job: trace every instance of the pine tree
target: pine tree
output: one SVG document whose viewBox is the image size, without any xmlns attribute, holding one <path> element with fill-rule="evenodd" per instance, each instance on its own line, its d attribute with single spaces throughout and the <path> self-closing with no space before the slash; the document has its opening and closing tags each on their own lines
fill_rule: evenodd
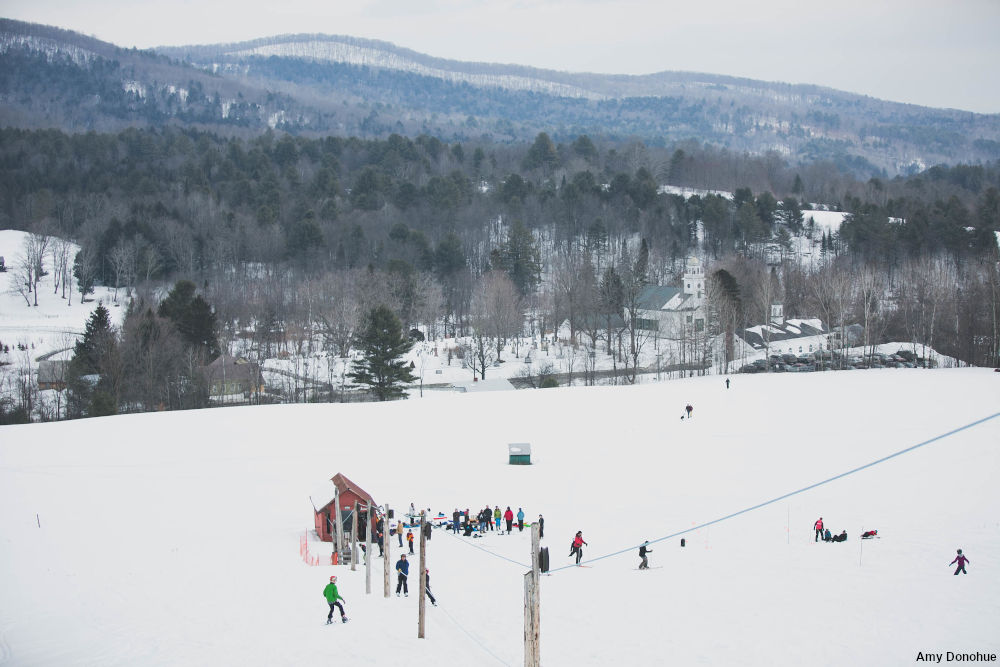
<svg viewBox="0 0 1000 667">
<path fill-rule="evenodd" d="M 404 386 L 416 380 L 409 366 L 401 357 L 412 348 L 412 343 L 404 337 L 399 319 L 388 307 L 381 305 L 374 308 L 367 314 L 364 326 L 357 338 L 356 345 L 362 350 L 363 358 L 354 362 L 352 372 L 347 375 L 355 383 L 368 386 L 381 402 L 404 396 Z"/>
<path fill-rule="evenodd" d="M 534 292 L 540 282 L 541 276 L 541 266 L 540 251 L 538 242 L 521 220 L 515 220 L 510 229 L 507 241 L 501 246 L 494 249 L 491 255 L 491 260 L 494 268 L 505 271 L 523 296 L 529 296 Z"/>
<path fill-rule="evenodd" d="M 169 319 L 177 329 L 185 343 L 206 363 L 218 357 L 221 352 L 217 338 L 218 324 L 212 308 L 204 298 L 195 294 L 196 288 L 192 281 L 182 280 L 177 282 L 169 294 L 160 304 L 157 312 L 158 316 Z"/>
<path fill-rule="evenodd" d="M 115 402 L 110 389 L 111 382 L 108 376 L 108 367 L 112 365 L 117 354 L 117 337 L 111 323 L 109 310 L 100 304 L 92 314 L 86 325 L 83 336 L 75 345 L 74 354 L 67 373 L 67 412 L 70 417 L 113 415 L 116 409 Z"/>
</svg>

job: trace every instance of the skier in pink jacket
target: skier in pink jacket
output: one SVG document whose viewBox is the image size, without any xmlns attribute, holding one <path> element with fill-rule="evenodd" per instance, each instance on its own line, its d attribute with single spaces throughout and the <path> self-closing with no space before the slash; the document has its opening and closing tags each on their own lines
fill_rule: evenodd
<svg viewBox="0 0 1000 667">
<path fill-rule="evenodd" d="M 948 565 L 958 563 L 958 567 L 954 573 L 956 576 L 960 572 L 966 575 L 965 564 L 971 561 L 963 554 L 962 549 L 958 549 L 956 558 Z"/>
</svg>

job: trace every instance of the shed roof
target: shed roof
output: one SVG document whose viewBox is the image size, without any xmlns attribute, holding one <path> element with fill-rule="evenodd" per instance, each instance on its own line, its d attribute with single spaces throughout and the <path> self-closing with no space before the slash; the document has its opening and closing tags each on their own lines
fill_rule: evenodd
<svg viewBox="0 0 1000 667">
<path fill-rule="evenodd" d="M 69 361 L 65 360 L 45 360 L 38 363 L 38 383 L 50 383 L 65 382 L 67 378 L 67 374 L 69 366 Z"/>
<path fill-rule="evenodd" d="M 221 355 L 205 367 L 205 376 L 210 381 L 225 379 L 233 381 L 243 381 L 256 382 L 260 376 L 259 368 L 257 364 L 248 360 L 227 355 Z"/>
<path fill-rule="evenodd" d="M 330 479 L 318 486 L 310 496 L 311 499 L 317 511 L 322 511 L 334 501 L 335 495 L 335 491 L 339 490 L 340 495 L 342 496 L 349 491 L 355 494 L 363 501 L 373 505 L 376 503 L 371 495 L 364 490 L 341 473 L 338 473 Z"/>
<path fill-rule="evenodd" d="M 531 455 L 531 443 L 509 443 L 508 445 L 509 455 Z"/>
</svg>

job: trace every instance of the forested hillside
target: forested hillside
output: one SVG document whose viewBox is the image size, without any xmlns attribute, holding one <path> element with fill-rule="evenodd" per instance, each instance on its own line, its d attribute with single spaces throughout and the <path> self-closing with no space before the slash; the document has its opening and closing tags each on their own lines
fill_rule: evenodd
<svg viewBox="0 0 1000 667">
<path fill-rule="evenodd" d="M 973 159 L 990 153 L 995 118 L 866 102 L 856 113 L 885 112 L 865 135 L 879 138 L 899 126 L 898 140 L 967 159 L 889 178 L 852 139 L 809 138 L 825 147 L 812 154 L 727 148 L 714 113 L 743 87 L 753 99 L 775 102 L 774 89 L 731 80 L 713 101 L 688 96 L 614 97 L 612 84 L 632 93 L 641 82 L 447 63 L 397 51 L 420 67 L 387 66 L 384 44 L 371 61 L 334 63 L 280 56 L 289 41 L 266 42 L 273 55 L 231 53 L 209 71 L 165 56 L 119 49 L 66 31 L 3 21 L 0 34 L 0 227 L 31 232 L 26 248 L 5 248 L 9 288 L 23 294 L 46 273 L 68 276 L 85 296 L 96 284 L 123 288 L 127 313 L 120 327 L 104 322 L 98 339 L 112 345 L 115 377 L 143 378 L 143 390 L 123 381 L 93 409 L 116 411 L 203 406 L 208 396 L 195 379 L 203 365 L 225 352 L 260 359 L 319 352 L 345 359 L 355 349 L 365 316 L 378 306 L 388 307 L 403 329 L 432 337 L 471 336 L 482 375 L 508 342 L 568 326 L 569 338 L 612 356 L 618 378 L 632 383 L 640 371 L 638 298 L 646 285 L 678 286 L 689 256 L 707 265 L 707 311 L 703 329 L 679 334 L 685 365 L 705 371 L 719 338 L 768 321 L 771 304 L 782 303 L 786 317 L 820 318 L 830 329 L 860 325 L 866 346 L 889 340 L 927 344 L 963 363 L 997 365 L 1000 334 L 997 234 L 1000 230 L 1000 164 Z M 457 75 L 525 78 L 525 89 L 473 84 Z M 819 115 L 824 91 L 785 91 Z M 807 213 L 813 208 L 845 214 L 835 227 L 818 226 Z M 694 84 L 689 77 L 651 78 L 660 91 Z M 570 98 L 547 93 L 545 83 L 592 92 Z M 834 130 L 848 118 L 829 111 L 813 118 Z M 76 257 L 52 251 L 70 247 L 55 238 L 80 244 Z M 93 358 L 80 377 L 105 374 Z M 728 136 L 761 136 L 758 125 Z M 122 359 L 145 365 L 121 374 Z M 453 80 L 427 72 L 453 71 Z M 699 140 L 673 140 L 689 132 Z"/>
<path fill-rule="evenodd" d="M 247 138 L 269 128 L 307 137 L 332 135 L 386 139 L 390 134 L 435 136 L 446 142 L 528 143 L 541 131 L 565 143 L 584 133 L 599 141 L 637 141 L 660 148 L 691 140 L 738 152 L 774 152 L 794 164 L 825 160 L 863 179 L 919 172 L 931 164 L 986 161 L 1000 158 L 1000 116 L 927 108 L 888 102 L 814 86 L 784 84 L 686 72 L 665 72 L 641 76 L 610 76 L 438 59 L 380 42 L 325 35 L 291 35 L 228 45 L 161 48 L 156 53 L 122 49 L 60 29 L 0 19 L 0 124 L 18 127 L 110 132 L 137 126 L 184 125 Z"/>
<path fill-rule="evenodd" d="M 932 326 L 949 330 L 942 351 L 972 363 L 993 363 L 996 253 L 995 231 L 1000 230 L 1000 172 L 996 165 L 934 168 L 915 177 L 859 182 L 822 163 L 799 170 L 766 157 L 739 156 L 709 148 L 668 151 L 638 144 L 599 147 L 587 135 L 559 145 L 543 133 L 529 146 L 447 143 L 430 136 L 381 140 L 309 139 L 271 132 L 250 141 L 187 130 L 165 129 L 74 135 L 53 131 L 0 131 L 0 178 L 4 194 L 1 225 L 75 239 L 83 246 L 75 266 L 81 283 L 136 285 L 186 277 L 205 287 L 221 322 L 237 331 L 266 321 L 283 330 L 302 306 L 303 289 L 348 289 L 357 291 L 347 300 L 391 302 L 406 326 L 445 324 L 447 333 L 467 332 L 476 282 L 496 268 L 509 276 L 526 308 L 543 313 L 548 326 L 567 317 L 580 326 L 593 314 L 621 308 L 621 297 L 601 296 L 602 283 L 624 277 L 647 283 L 674 284 L 688 255 L 707 256 L 712 266 L 739 277 L 740 323 L 763 321 L 759 299 L 780 297 L 789 316 L 819 313 L 818 283 L 829 282 L 829 271 L 853 276 L 863 267 L 880 275 L 882 317 L 889 328 L 902 290 L 915 284 L 911 272 L 931 271 L 962 299 L 950 299 L 950 308 L 969 307 L 964 317 L 937 318 Z M 665 194 L 663 175 L 675 186 L 734 172 L 744 176 L 731 197 Z M 803 225 L 803 211 L 815 204 L 851 213 L 837 234 L 825 234 Z M 821 316 L 840 321 L 861 319 L 849 289 L 839 310 Z M 810 267 L 803 266 L 793 250 L 804 242 L 815 249 Z M 776 289 L 764 289 L 757 275 L 770 273 Z M 337 344 L 346 348 L 348 333 Z"/>
</svg>

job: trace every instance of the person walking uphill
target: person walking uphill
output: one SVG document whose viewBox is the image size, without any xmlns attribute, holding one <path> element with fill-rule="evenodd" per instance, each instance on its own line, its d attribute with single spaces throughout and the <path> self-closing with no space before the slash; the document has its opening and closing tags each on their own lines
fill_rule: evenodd
<svg viewBox="0 0 1000 667">
<path fill-rule="evenodd" d="M 409 563 L 406 559 L 406 555 L 404 554 L 400 556 L 400 560 L 396 563 L 395 568 L 398 574 L 396 594 L 398 598 L 401 590 L 403 590 L 404 596 L 408 597 L 408 590 L 407 579 L 409 568 Z"/>
<path fill-rule="evenodd" d="M 337 577 L 332 575 L 329 582 L 325 588 L 323 593 L 329 605 L 329 612 L 327 620 L 327 624 L 331 624 L 334 610 L 335 607 L 339 608 L 340 615 L 343 623 L 346 623 L 348 620 L 345 614 L 343 606 L 340 601 L 345 599 L 340 596 L 336 583 Z"/>
<path fill-rule="evenodd" d="M 958 575 L 960 571 L 963 574 L 967 574 L 965 567 L 966 563 L 970 562 L 968 558 L 963 555 L 962 549 L 958 549 L 956 558 L 948 565 L 958 563 L 958 566 L 954 574 Z"/>
<path fill-rule="evenodd" d="M 571 545 L 571 550 L 569 555 L 573 557 L 574 553 L 576 557 L 576 565 L 579 565 L 582 559 L 582 546 L 589 544 L 585 542 L 582 536 L 582 531 L 577 531 L 575 536 Z"/>
<path fill-rule="evenodd" d="M 512 526 L 514 515 L 512 511 L 509 506 L 508 506 L 504 514 L 504 519 L 506 523 L 506 530 L 508 534 L 512 532 Z"/>
<path fill-rule="evenodd" d="M 814 542 L 818 542 L 818 541 L 823 535 L 823 528 L 824 526 L 822 516 L 814 524 L 815 535 Z"/>
</svg>

